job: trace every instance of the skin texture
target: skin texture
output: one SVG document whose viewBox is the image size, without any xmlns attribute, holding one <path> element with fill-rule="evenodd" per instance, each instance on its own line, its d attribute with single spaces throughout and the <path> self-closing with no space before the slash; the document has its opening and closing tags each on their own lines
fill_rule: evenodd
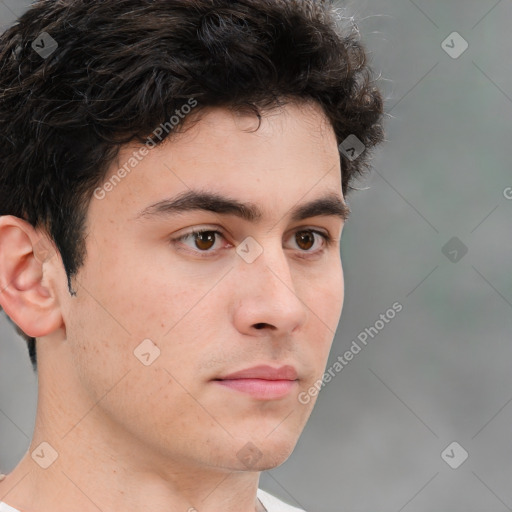
<svg viewBox="0 0 512 512">
<path fill-rule="evenodd" d="M 151 511 L 254 512 L 260 472 L 280 465 L 290 456 L 312 411 L 316 397 L 304 406 L 296 396 L 322 377 L 343 305 L 344 287 L 339 245 L 344 220 L 336 216 L 318 216 L 292 223 L 289 216 L 293 207 L 333 192 L 342 200 L 339 154 L 335 135 L 318 105 L 292 103 L 263 115 L 259 130 L 248 132 L 257 121 L 248 114 L 238 116 L 223 108 L 208 108 L 183 134 L 155 148 L 101 200 L 93 198 L 87 214 L 87 258 L 73 283 L 76 297 L 69 294 L 59 253 L 44 254 L 45 235 L 17 217 L 0 217 L 0 301 L 7 313 L 28 334 L 38 338 L 39 396 L 36 425 L 30 449 L 17 467 L 0 484 L 0 499 L 24 511 L 44 512 Z M 263 212 L 258 223 L 202 210 L 155 218 L 136 218 L 148 205 L 192 189 L 203 189 L 257 205 Z M 260 400 L 217 384 L 212 379 L 259 364 L 295 366 L 299 376 L 293 393 L 276 400 Z M 219 230 L 211 256 L 201 258 L 193 237 L 174 243 L 170 241 L 195 229 Z M 323 238 L 317 234 L 313 248 L 298 246 L 294 234 L 306 228 L 328 231 L 335 241 L 322 252 Z M 258 241 L 264 252 L 250 265 L 237 254 L 236 247 L 249 236 Z M 59 457 L 45 470 L 35 463 L 30 454 L 44 441 L 57 451 Z M 160 349 L 160 356 L 146 367 L 133 353 L 144 339 L 149 339 Z M 110 173 L 117 171 L 139 146 L 124 147 Z M 238 452 L 256 447 L 259 457 L 248 469 Z"/>
</svg>

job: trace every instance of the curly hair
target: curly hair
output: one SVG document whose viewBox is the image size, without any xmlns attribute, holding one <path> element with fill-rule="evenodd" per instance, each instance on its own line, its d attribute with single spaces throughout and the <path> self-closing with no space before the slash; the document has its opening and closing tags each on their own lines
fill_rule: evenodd
<svg viewBox="0 0 512 512">
<path fill-rule="evenodd" d="M 71 281 L 85 259 L 85 218 L 94 189 L 102 183 L 121 146 L 135 140 L 144 143 L 148 135 L 192 97 L 198 101 L 198 109 L 209 106 L 236 108 L 247 105 L 258 110 L 277 106 L 282 98 L 313 100 L 320 105 L 332 125 L 339 145 L 350 135 L 355 135 L 367 148 L 357 159 L 345 158 L 340 151 L 343 193 L 347 195 L 354 177 L 369 168 L 370 149 L 383 140 L 382 117 L 384 103 L 367 62 L 367 56 L 354 23 L 341 25 L 339 11 L 327 0 L 42 0 L 33 4 L 0 38 L 0 215 L 14 215 L 47 232 L 61 256 L 72 294 Z M 36 51 L 36 41 L 52 41 L 55 50 L 47 56 Z M 32 365 L 36 371 L 35 340 L 16 328 L 27 341 Z"/>
</svg>

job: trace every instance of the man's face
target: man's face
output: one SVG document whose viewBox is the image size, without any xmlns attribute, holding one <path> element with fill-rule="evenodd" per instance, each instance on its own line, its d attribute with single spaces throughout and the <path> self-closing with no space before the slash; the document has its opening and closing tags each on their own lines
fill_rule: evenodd
<svg viewBox="0 0 512 512">
<path fill-rule="evenodd" d="M 322 377 L 343 304 L 343 277 L 338 244 L 344 222 L 339 215 L 313 215 L 294 221 L 291 214 L 302 205 L 329 195 L 342 199 L 339 155 L 334 132 L 319 107 L 292 104 L 263 116 L 259 130 L 247 131 L 258 123 L 253 116 L 238 117 L 223 108 L 205 110 L 200 120 L 177 138 L 152 150 L 101 199 L 93 197 L 87 216 L 86 260 L 74 283 L 76 297 L 70 297 L 63 279 L 59 294 L 66 331 L 65 349 L 74 379 L 69 391 L 98 405 L 91 414 L 82 399 L 77 399 L 77 421 L 85 414 L 77 428 L 108 428 L 108 435 L 133 441 L 133 450 L 148 460 L 243 470 L 263 470 L 283 463 L 291 453 L 316 401 L 302 404 L 297 397 Z M 249 394 L 215 381 L 229 373 L 264 364 L 277 368 L 287 364 L 296 368 L 297 378 L 282 395 Z M 192 191 L 211 193 L 258 208 L 262 216 L 256 219 L 242 218 L 230 210 L 218 213 L 195 209 L 183 211 L 148 207 Z M 110 177 L 142 146 L 125 147 L 111 170 Z M 320 233 L 329 233 L 334 242 L 329 247 Z M 209 231 L 194 237 L 192 230 Z"/>
</svg>

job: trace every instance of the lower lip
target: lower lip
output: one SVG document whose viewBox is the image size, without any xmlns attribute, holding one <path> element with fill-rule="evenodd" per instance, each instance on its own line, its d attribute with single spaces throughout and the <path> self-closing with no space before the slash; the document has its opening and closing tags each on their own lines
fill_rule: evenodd
<svg viewBox="0 0 512 512">
<path fill-rule="evenodd" d="M 298 381 L 282 380 L 247 379 L 241 379 L 223 380 L 213 381 L 224 386 L 240 392 L 248 394 L 258 399 L 269 400 L 282 398 L 288 395 L 293 390 Z"/>
</svg>

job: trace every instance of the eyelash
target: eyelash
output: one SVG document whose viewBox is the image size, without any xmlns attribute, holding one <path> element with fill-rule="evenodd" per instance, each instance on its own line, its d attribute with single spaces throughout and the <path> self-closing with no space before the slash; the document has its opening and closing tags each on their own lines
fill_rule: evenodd
<svg viewBox="0 0 512 512">
<path fill-rule="evenodd" d="M 325 251 L 325 249 L 329 248 L 334 244 L 335 240 L 327 233 L 317 230 L 309 228 L 296 230 L 294 234 L 305 232 L 313 233 L 320 236 L 324 240 L 325 246 L 319 250 L 311 252 L 309 251 L 299 251 L 304 254 L 298 257 L 305 258 L 319 255 Z M 219 230 L 211 229 L 204 229 L 200 230 L 193 230 L 180 236 L 172 240 L 173 243 L 181 242 L 189 237 L 193 237 L 197 235 L 201 235 L 205 233 L 211 233 L 225 238 L 223 234 Z M 211 250 L 203 251 L 199 250 L 195 250 L 188 248 L 190 249 L 183 249 L 184 251 L 193 253 L 194 255 L 198 255 L 203 258 L 210 257 L 219 253 L 219 248 L 215 251 Z"/>
</svg>

